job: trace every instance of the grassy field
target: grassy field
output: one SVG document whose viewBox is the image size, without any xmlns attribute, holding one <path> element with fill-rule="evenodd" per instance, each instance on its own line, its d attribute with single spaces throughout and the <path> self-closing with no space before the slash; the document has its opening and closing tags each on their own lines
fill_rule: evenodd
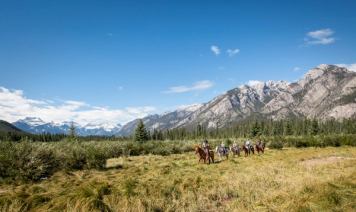
<svg viewBox="0 0 356 212">
<path fill-rule="evenodd" d="M 356 211 L 356 147 L 328 147 L 326 148 L 309 148 L 301 149 L 291 148 L 280 150 L 267 150 L 265 154 L 258 156 L 229 158 L 211 165 L 198 164 L 197 159 L 193 152 L 163 156 L 151 155 L 124 157 L 109 159 L 105 170 L 60 171 L 55 173 L 51 178 L 35 183 L 2 184 L 0 188 L 0 211 L 7 211 L 118 211 L 249 211 Z"/>
</svg>

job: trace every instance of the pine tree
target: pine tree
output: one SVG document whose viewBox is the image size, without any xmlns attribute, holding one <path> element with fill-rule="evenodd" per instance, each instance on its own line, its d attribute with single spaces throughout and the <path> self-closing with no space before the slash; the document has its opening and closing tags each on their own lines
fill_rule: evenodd
<svg viewBox="0 0 356 212">
<path fill-rule="evenodd" d="M 291 121 L 290 120 L 286 120 L 285 122 L 284 131 L 284 135 L 292 135 L 293 134 Z"/>
<path fill-rule="evenodd" d="M 136 128 L 134 137 L 135 141 L 142 142 L 143 142 L 147 141 L 149 136 L 148 135 L 147 131 L 144 124 L 142 120 L 139 120 L 139 122 Z"/>
<path fill-rule="evenodd" d="M 74 122 L 71 122 L 71 124 L 69 128 L 69 136 L 72 140 L 73 139 L 76 137 L 76 130 L 74 124 Z"/>
<path fill-rule="evenodd" d="M 257 121 L 257 119 L 254 123 L 250 132 L 252 137 L 255 137 L 260 135 L 261 134 L 261 130 Z"/>
<path fill-rule="evenodd" d="M 311 125 L 310 131 L 310 135 L 317 135 L 319 131 L 319 127 L 318 122 L 316 119 L 313 119 Z"/>
</svg>

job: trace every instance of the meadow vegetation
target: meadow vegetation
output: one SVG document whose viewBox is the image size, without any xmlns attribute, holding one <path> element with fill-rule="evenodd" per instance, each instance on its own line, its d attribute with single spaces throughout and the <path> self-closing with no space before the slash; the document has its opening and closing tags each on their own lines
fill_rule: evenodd
<svg viewBox="0 0 356 212">
<path fill-rule="evenodd" d="M 348 146 L 343 147 L 309 148 L 284 148 L 280 150 L 268 149 L 264 155 L 254 155 L 250 157 L 233 157 L 210 165 L 198 164 L 196 155 L 192 152 L 164 156 L 151 154 L 127 157 L 122 156 L 106 160 L 105 167 L 99 169 L 89 169 L 66 171 L 58 171 L 50 178 L 36 182 L 22 182 L 2 183 L 0 190 L 0 211 L 152 211 L 244 211 L 248 210 L 267 211 L 356 211 L 356 148 Z M 51 144 L 51 149 L 54 153 L 59 144 Z M 23 149 L 30 144 L 17 144 Z M 36 144 L 36 148 L 42 149 L 43 144 Z M 81 158 L 80 154 L 75 153 L 77 158 Z M 86 144 L 79 144 L 86 148 Z M 85 166 L 89 166 L 86 161 Z"/>
<path fill-rule="evenodd" d="M 27 141 L 17 142 L 8 142 L 0 141 L 0 182 L 29 181 L 38 181 L 52 176 L 55 172 L 63 170 L 68 171 L 93 169 L 102 170 L 106 168 L 106 163 L 107 159 L 123 156 L 134 156 L 151 154 L 164 156 L 189 152 L 193 151 L 195 145 L 200 144 L 201 140 L 152 141 L 141 142 L 127 141 L 76 141 L 71 139 L 55 142 L 31 142 Z M 329 146 L 338 147 L 343 145 L 356 146 L 356 136 L 352 135 L 330 135 L 328 136 L 318 136 L 298 137 L 294 136 L 284 137 L 260 137 L 260 139 L 267 143 L 267 146 L 272 149 L 280 149 L 284 147 L 324 147 Z M 222 142 L 230 146 L 235 140 L 241 145 L 246 138 L 240 138 L 236 139 L 214 139 L 208 140 L 213 148 Z"/>
<path fill-rule="evenodd" d="M 148 134 L 137 131 L 135 140 L 116 140 L 88 141 L 78 139 L 74 136 L 68 136 L 58 141 L 48 142 L 34 142 L 25 138 L 18 142 L 0 141 L 0 211 L 7 211 L 119 211 L 171 211 L 264 210 L 322 210 L 331 208 L 338 210 L 354 210 L 356 195 L 355 174 L 356 136 L 352 134 L 294 136 L 257 136 L 252 141 L 263 140 L 269 148 L 265 155 L 254 155 L 250 157 L 233 158 L 210 165 L 198 164 L 193 152 L 194 146 L 201 143 L 202 138 L 191 140 L 148 140 Z M 213 148 L 223 142 L 228 146 L 237 141 L 241 146 L 247 138 L 226 138 L 222 139 L 208 139 Z"/>
</svg>

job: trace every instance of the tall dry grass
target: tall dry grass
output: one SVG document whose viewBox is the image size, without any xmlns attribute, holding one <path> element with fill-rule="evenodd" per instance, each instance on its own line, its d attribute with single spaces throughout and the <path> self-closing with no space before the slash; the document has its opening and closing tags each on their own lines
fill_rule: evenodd
<svg viewBox="0 0 356 212">
<path fill-rule="evenodd" d="M 198 164 L 196 157 L 193 153 L 175 154 L 168 156 L 151 155 L 114 158 L 107 161 L 107 168 L 101 171 L 95 170 L 87 170 L 64 172 L 58 172 L 51 178 L 37 183 L 15 184 L 2 184 L 0 190 L 0 205 L 1 211 L 17 211 L 21 210 L 38 211 L 247 211 L 326 211 L 330 210 L 339 211 L 355 211 L 356 207 L 356 147 L 345 147 L 333 148 L 316 148 L 273 150 L 267 150 L 265 155 L 247 157 L 233 158 L 210 165 Z"/>
</svg>

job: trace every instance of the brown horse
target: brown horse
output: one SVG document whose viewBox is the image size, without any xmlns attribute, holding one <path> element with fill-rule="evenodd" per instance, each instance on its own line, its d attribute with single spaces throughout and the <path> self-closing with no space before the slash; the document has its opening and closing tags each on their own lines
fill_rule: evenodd
<svg viewBox="0 0 356 212">
<path fill-rule="evenodd" d="M 262 142 L 260 143 L 255 145 L 256 150 L 259 155 L 261 153 L 259 152 L 264 153 L 265 145 L 266 144 Z"/>
<path fill-rule="evenodd" d="M 254 155 L 254 149 L 253 145 L 249 145 L 251 146 L 248 148 L 244 145 L 242 145 L 242 149 L 243 149 L 245 153 L 245 157 L 251 154 L 251 151 Z"/>
<path fill-rule="evenodd" d="M 208 160 L 208 164 L 210 164 L 210 162 L 214 163 L 214 152 L 211 150 L 209 150 L 209 155 L 207 154 L 206 153 L 201 147 L 197 145 L 196 147 L 195 145 L 195 154 L 197 154 L 199 158 L 199 159 L 198 163 L 200 163 L 201 160 L 203 160 L 205 164 Z"/>
</svg>

